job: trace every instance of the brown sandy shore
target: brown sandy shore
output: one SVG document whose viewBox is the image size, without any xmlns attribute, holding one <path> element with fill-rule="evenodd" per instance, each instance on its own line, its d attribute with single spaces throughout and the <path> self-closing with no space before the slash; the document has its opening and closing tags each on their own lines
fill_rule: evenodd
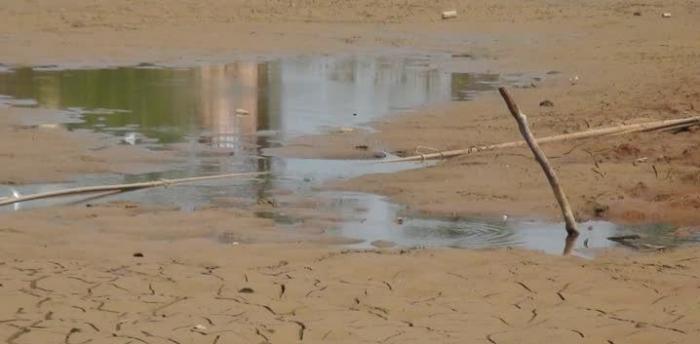
<svg viewBox="0 0 700 344">
<path fill-rule="evenodd" d="M 540 343 L 550 340 L 567 343 L 695 343 L 700 335 L 700 257 L 695 247 L 648 255 L 612 251 L 592 261 L 514 250 L 471 251 L 448 249 L 358 252 L 308 243 L 308 237 L 283 237 L 267 223 L 229 210 L 224 218 L 216 211 L 202 211 L 189 215 L 166 209 L 143 209 L 137 205 L 121 204 L 109 206 L 49 209 L 4 216 L 0 231 L 2 254 L 0 261 L 0 338 L 9 343 L 247 343 L 337 342 Z M 203 231 L 211 235 L 227 233 L 240 244 L 220 245 L 199 236 Z"/>
<path fill-rule="evenodd" d="M 345 252 L 313 225 L 298 233 L 282 232 L 269 222 L 240 209 L 202 209 L 189 214 L 139 205 L 118 203 L 100 207 L 68 206 L 0 215 L 0 338 L 8 343 L 285 343 L 289 342 L 588 343 L 696 343 L 700 337 L 700 249 L 692 247 L 642 255 L 613 250 L 592 261 L 513 250 L 470 251 L 446 249 L 364 252 Z M 538 73 L 547 77 L 533 87 L 512 92 L 530 118 L 536 135 L 549 135 L 633 121 L 681 117 L 700 110 L 700 11 L 694 1 L 424 1 L 228 1 L 220 0 L 164 1 L 15 0 L 0 2 L 0 64 L 102 65 L 147 62 L 187 64 L 226 60 L 241 55 L 374 51 L 385 47 L 466 54 L 487 59 L 497 71 Z M 691 229 L 700 223 L 700 137 L 694 132 L 656 133 L 546 146 L 580 217 L 594 217 L 594 207 L 609 207 L 600 216 L 619 221 L 677 223 Z M 539 170 L 524 149 L 451 160 L 435 167 L 389 175 L 368 176 L 331 186 L 386 194 L 416 210 L 444 214 L 503 214 L 554 217 L 557 211 Z M 174 157 L 127 149 L 95 149 L 105 137 L 25 125 L 18 119 L 42 114 L 45 109 L 0 108 L 0 182 L 5 184 L 67 179 L 78 173 L 119 172 L 157 168 Z M 344 154 L 357 142 L 368 142 L 376 149 L 411 152 L 419 145 L 449 149 L 515 140 L 518 134 L 501 101 L 494 94 L 473 102 L 440 105 L 375 124 L 379 133 L 305 138 L 292 154 Z M 441 21 L 438 12 L 452 7 L 460 11 L 457 20 Z M 539 107 L 544 98 L 554 102 L 554 107 Z M 672 12 L 672 18 L 661 18 L 661 12 Z M 239 245 L 219 245 L 217 239 Z"/>
<path fill-rule="evenodd" d="M 287 343 L 299 342 L 388 343 L 540 343 L 551 341 L 562 343 L 695 343 L 700 335 L 699 274 L 697 249 L 642 256 L 609 255 L 590 262 L 518 251 L 485 251 L 439 250 L 398 252 L 349 252 L 293 245 L 244 245 L 214 248 L 198 242 L 144 244 L 121 241 L 118 248 L 67 248 L 57 257 L 54 245 L 38 246 L 36 240 L 0 263 L 2 307 L 0 311 L 0 336 L 8 343 Z M 143 258 L 130 257 L 134 250 L 148 248 Z"/>
</svg>

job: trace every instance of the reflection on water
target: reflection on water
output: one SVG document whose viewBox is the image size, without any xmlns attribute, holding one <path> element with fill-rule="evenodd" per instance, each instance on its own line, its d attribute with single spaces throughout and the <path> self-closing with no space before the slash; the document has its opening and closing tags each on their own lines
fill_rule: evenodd
<svg viewBox="0 0 700 344">
<path fill-rule="evenodd" d="M 453 73 L 441 69 L 439 63 L 444 57 L 326 57 L 289 58 L 264 62 L 246 61 L 189 68 L 124 68 L 85 70 L 52 70 L 21 68 L 0 74 L 0 94 L 13 96 L 16 102 L 31 100 L 31 105 L 61 109 L 71 109 L 80 115 L 83 123 L 71 124 L 69 128 L 85 128 L 122 134 L 132 131 L 161 143 L 181 142 L 203 131 L 211 137 L 211 143 L 221 147 L 238 148 L 258 144 L 252 136 L 261 131 L 275 131 L 290 135 L 310 134 L 329 127 L 360 126 L 389 113 L 409 109 L 435 102 L 470 99 L 476 92 L 491 89 L 500 79 L 499 75 L 474 73 Z"/>
<path fill-rule="evenodd" d="M 467 100 L 502 83 L 530 83 L 526 77 L 515 75 L 506 76 L 474 72 L 471 60 L 437 56 L 331 56 L 297 57 L 266 61 L 244 61 L 187 68 L 160 68 L 149 66 L 104 69 L 60 70 L 53 68 L 19 68 L 0 71 L 0 101 L 15 106 L 38 106 L 68 111 L 74 120 L 64 124 L 70 129 L 86 129 L 113 134 L 127 144 L 139 144 L 154 149 L 176 149 L 186 160 L 166 172 L 137 175 L 108 175 L 84 176 L 71 183 L 28 185 L 20 188 L 22 193 L 48 191 L 81 185 L 99 185 L 231 172 L 270 171 L 270 175 L 252 180 L 216 181 L 167 189 L 157 189 L 121 195 L 115 198 L 163 204 L 175 204 L 188 211 L 209 203 L 214 199 L 237 198 L 269 199 L 283 190 L 298 197 L 317 197 L 321 194 L 329 200 L 324 211 L 341 213 L 346 220 L 328 229 L 344 236 L 366 240 L 364 246 L 375 240 L 389 240 L 405 246 L 437 245 L 442 246 L 475 247 L 513 245 L 560 253 L 564 234 L 561 225 L 529 222 L 505 223 L 472 219 L 453 221 L 409 217 L 400 225 L 394 222 L 402 209 L 378 196 L 353 193 L 319 193 L 317 187 L 328 180 L 421 167 L 423 163 L 380 164 L 352 161 L 274 158 L 261 156 L 259 151 L 291 136 L 316 133 L 339 127 L 367 127 L 367 123 L 386 115 L 438 102 Z M 606 247 L 613 243 L 600 239 L 624 229 L 609 223 L 591 223 L 595 230 L 582 234 L 590 247 Z M 305 225 L 299 219 L 272 208 L 258 213 L 288 226 Z M 26 207 L 50 205 L 65 200 L 46 200 L 20 205 Z M 0 187 L 0 195 L 7 195 L 10 187 Z"/>
<path fill-rule="evenodd" d="M 224 64 L 182 68 L 156 68 L 152 65 L 104 69 L 59 70 L 48 68 L 19 68 L 0 74 L 0 94 L 8 95 L 16 106 L 39 106 L 71 111 L 75 120 L 64 125 L 71 129 L 86 129 L 109 133 L 121 138 L 123 143 L 144 145 L 153 149 L 175 149 L 186 156 L 187 162 L 167 172 L 142 175 L 103 176 L 91 182 L 129 182 L 229 172 L 270 171 L 272 176 L 237 188 L 194 188 L 183 195 L 158 196 L 159 192 L 149 192 L 146 201 L 161 202 L 167 199 L 189 209 L 208 201 L 212 193 L 261 198 L 276 187 L 306 192 L 326 180 L 377 172 L 388 172 L 422 166 L 415 164 L 373 166 L 344 161 L 278 159 L 260 156 L 260 151 L 291 136 L 318 133 L 330 128 L 367 126 L 368 122 L 397 111 L 407 111 L 430 103 L 469 99 L 477 92 L 490 89 L 502 78 L 498 74 L 470 73 L 472 60 L 436 55 L 431 56 L 328 56 L 294 57 L 265 61 L 245 60 Z M 90 178 L 81 178 L 77 183 L 85 185 Z"/>
</svg>

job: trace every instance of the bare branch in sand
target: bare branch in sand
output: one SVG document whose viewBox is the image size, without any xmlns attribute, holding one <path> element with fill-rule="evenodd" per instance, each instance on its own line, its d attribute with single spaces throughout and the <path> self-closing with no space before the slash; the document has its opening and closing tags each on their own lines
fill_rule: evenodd
<svg viewBox="0 0 700 344">
<path fill-rule="evenodd" d="M 579 234 L 574 216 L 565 194 L 553 169 L 550 165 L 546 156 L 539 146 L 536 140 L 530 130 L 528 125 L 527 118 L 519 109 L 517 105 L 505 88 L 501 87 L 499 91 L 512 115 L 517 122 L 521 134 L 533 153 L 535 158 L 542 168 L 552 189 L 556 199 L 561 209 L 563 217 L 565 221 L 565 227 L 569 238 L 576 238 Z M 566 246 L 570 251 L 570 244 Z"/>
</svg>

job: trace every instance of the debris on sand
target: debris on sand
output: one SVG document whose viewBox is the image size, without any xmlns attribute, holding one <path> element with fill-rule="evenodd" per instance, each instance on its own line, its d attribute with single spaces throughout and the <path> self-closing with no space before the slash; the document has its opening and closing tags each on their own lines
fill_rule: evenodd
<svg viewBox="0 0 700 344">
<path fill-rule="evenodd" d="M 201 324 L 198 324 L 194 326 L 193 327 L 191 330 L 193 332 L 200 333 L 198 334 L 206 335 L 206 333 L 207 327 Z"/>
<path fill-rule="evenodd" d="M 128 133 L 122 138 L 122 140 L 123 142 L 130 145 L 135 145 L 137 142 L 136 133 L 132 132 Z"/>
<path fill-rule="evenodd" d="M 455 10 L 449 10 L 447 11 L 443 11 L 442 14 L 442 18 L 443 20 L 456 18 L 457 16 L 457 11 Z"/>
<path fill-rule="evenodd" d="M 593 212 L 597 218 L 603 217 L 609 210 L 610 208 L 608 205 L 596 202 L 593 205 Z"/>
<path fill-rule="evenodd" d="M 548 100 L 544 100 L 539 103 L 539 106 L 544 107 L 553 107 L 554 105 L 554 103 L 552 101 Z"/>
<path fill-rule="evenodd" d="M 569 79 L 569 83 L 570 81 L 571 85 L 573 85 L 577 84 L 580 79 L 581 78 L 577 75 L 575 75 Z"/>
<path fill-rule="evenodd" d="M 633 235 L 629 235 L 613 236 L 607 237 L 608 240 L 613 241 L 624 246 L 625 246 L 638 249 L 639 247 L 634 241 L 640 240 L 642 236 L 635 234 L 631 234 Z"/>
</svg>

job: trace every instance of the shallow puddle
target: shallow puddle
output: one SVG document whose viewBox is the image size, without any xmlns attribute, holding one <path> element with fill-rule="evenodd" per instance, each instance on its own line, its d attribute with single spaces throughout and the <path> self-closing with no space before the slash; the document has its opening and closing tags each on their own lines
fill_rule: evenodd
<svg viewBox="0 0 700 344">
<path fill-rule="evenodd" d="M 38 106 L 71 110 L 81 119 L 80 123 L 69 124 L 68 128 L 86 128 L 118 134 L 135 133 L 136 139 L 161 143 L 183 142 L 201 135 L 208 135 L 215 144 L 226 147 L 235 147 L 247 144 L 264 144 L 252 138 L 279 133 L 289 136 L 317 133 L 325 129 L 343 127 L 368 128 L 369 122 L 391 113 L 409 110 L 428 104 L 453 100 L 468 100 L 481 91 L 492 89 L 505 79 L 514 82 L 531 82 L 525 77 L 515 75 L 503 76 L 476 70 L 468 72 L 476 64 L 465 58 L 457 59 L 442 55 L 430 56 L 327 56 L 286 58 L 268 61 L 240 61 L 227 64 L 182 68 L 147 66 L 103 69 L 57 70 L 46 68 L 18 68 L 0 74 L 0 93 L 14 97 L 8 103 L 19 106 Z"/>
<path fill-rule="evenodd" d="M 0 102 L 16 106 L 62 109 L 60 118 L 41 118 L 40 122 L 59 121 L 71 130 L 84 129 L 112 134 L 104 145 L 118 144 L 141 145 L 156 150 L 176 150 L 186 159 L 167 172 L 138 175 L 109 175 L 83 176 L 73 183 L 28 185 L 17 188 L 22 194 L 54 190 L 80 185 L 100 185 L 232 172 L 267 171 L 271 174 L 251 181 L 223 181 L 181 186 L 173 189 L 155 189 L 122 195 L 116 198 L 159 204 L 174 204 L 187 211 L 206 205 L 217 199 L 244 198 L 265 201 L 285 192 L 300 197 L 328 199 L 326 210 L 342 214 L 342 221 L 326 229 L 339 235 L 365 240 L 357 247 L 368 247 L 372 241 L 385 240 L 404 246 L 445 246 L 468 247 L 519 246 L 560 253 L 564 245 L 562 225 L 537 222 L 464 219 L 431 219 L 399 216 L 403 209 L 376 195 L 338 192 L 318 192 L 318 187 L 329 180 L 422 167 L 422 163 L 382 164 L 345 160 L 291 159 L 262 156 L 261 149 L 277 146 L 291 137 L 342 128 L 360 128 L 371 130 L 370 122 L 385 116 L 440 102 L 469 100 L 480 92 L 492 90 L 500 84 L 528 85 L 540 77 L 523 75 L 502 75 L 491 73 L 470 58 L 454 58 L 448 55 L 412 55 L 382 56 L 306 56 L 264 60 L 244 60 L 223 64 L 183 68 L 161 67 L 150 64 L 119 68 L 62 70 L 51 67 L 0 69 Z M 591 222 L 578 243 L 581 249 L 612 246 L 607 236 L 626 233 L 631 229 L 604 222 Z M 278 208 L 259 212 L 260 216 L 271 218 L 286 226 L 301 226 L 304 222 Z M 5 207 L 1 211 L 66 202 L 51 200 Z M 9 195 L 10 187 L 0 187 L 2 195 Z"/>
<path fill-rule="evenodd" d="M 379 246 L 391 243 L 406 247 L 431 247 L 442 246 L 464 248 L 522 247 L 554 254 L 561 254 L 565 248 L 566 234 L 563 223 L 551 223 L 530 219 L 460 217 L 446 218 L 424 217 L 407 214 L 401 206 L 389 202 L 381 196 L 361 193 L 343 193 L 344 202 L 352 204 L 363 211 L 355 211 L 354 216 L 348 213 L 348 220 L 337 229 L 337 233 L 344 236 L 361 238 L 366 241 L 354 246 L 364 248 L 373 247 L 373 242 Z M 642 247 L 672 247 L 699 240 L 700 237 L 679 239 L 673 233 L 676 227 L 660 224 L 638 225 L 621 225 L 605 221 L 588 221 L 579 224 L 580 236 L 574 243 L 572 252 L 578 256 L 591 257 L 600 249 L 618 246 L 619 244 L 607 238 L 628 235 L 640 235 L 639 239 L 629 243 Z M 353 207 L 346 205 L 346 211 L 352 211 Z"/>
</svg>

